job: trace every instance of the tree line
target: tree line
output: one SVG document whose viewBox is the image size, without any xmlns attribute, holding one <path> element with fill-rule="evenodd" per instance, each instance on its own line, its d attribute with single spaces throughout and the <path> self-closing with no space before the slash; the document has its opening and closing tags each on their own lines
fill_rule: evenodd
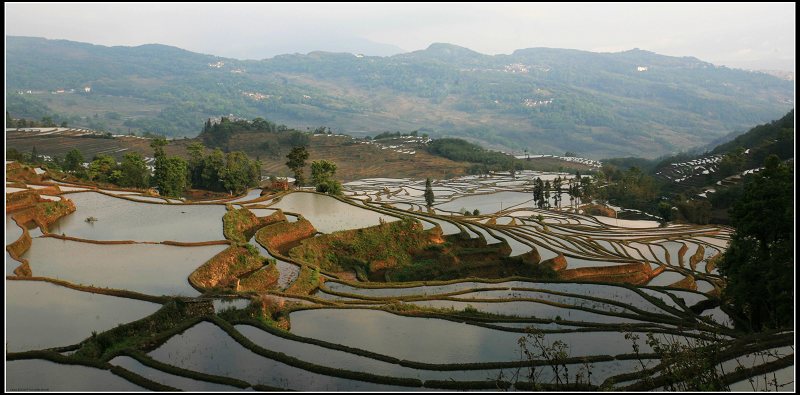
<svg viewBox="0 0 800 395">
<path fill-rule="evenodd" d="M 224 153 L 218 148 L 206 154 L 207 148 L 200 143 L 194 143 L 188 146 L 189 160 L 176 156 L 168 156 L 163 148 L 169 143 L 164 139 L 153 139 L 150 145 L 154 153 L 154 159 L 152 173 L 144 156 L 137 152 L 126 153 L 119 164 L 114 157 L 104 154 L 95 155 L 86 165 L 83 154 L 77 149 L 70 150 L 63 159 L 55 157 L 46 163 L 48 167 L 57 170 L 62 170 L 81 179 L 93 182 L 114 184 L 121 187 L 140 188 L 156 187 L 162 196 L 180 197 L 187 189 L 192 188 L 235 194 L 239 194 L 259 184 L 261 164 L 259 160 L 251 160 L 241 151 Z M 34 145 L 30 154 L 22 154 L 12 148 L 7 151 L 7 158 L 35 164 L 45 163 L 44 158 L 38 154 Z"/>
<path fill-rule="evenodd" d="M 342 185 L 335 177 L 337 166 L 334 162 L 326 160 L 320 160 L 311 162 L 311 181 L 317 192 L 325 193 L 333 195 L 342 195 Z M 286 165 L 293 171 L 295 180 L 294 184 L 297 188 L 305 185 L 307 181 L 305 175 L 306 160 L 310 157 L 306 146 L 295 146 L 286 157 L 287 159 Z"/>
<path fill-rule="evenodd" d="M 534 179 L 533 194 L 534 201 L 539 209 L 551 207 L 550 200 L 550 193 L 553 192 L 553 199 L 557 208 L 561 208 L 562 198 L 562 193 L 566 192 L 570 199 L 570 205 L 577 203 L 577 199 L 585 200 L 589 200 L 594 196 L 595 188 L 590 177 L 582 177 L 578 170 L 575 177 L 571 179 L 566 178 L 556 177 L 553 181 L 552 186 L 549 180 L 545 181 L 538 177 Z"/>
</svg>

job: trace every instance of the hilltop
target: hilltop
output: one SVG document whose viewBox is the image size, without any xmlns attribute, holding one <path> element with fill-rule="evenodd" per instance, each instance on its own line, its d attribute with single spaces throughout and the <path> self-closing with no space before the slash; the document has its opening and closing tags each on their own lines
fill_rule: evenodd
<svg viewBox="0 0 800 395">
<path fill-rule="evenodd" d="M 209 121 L 196 138 L 172 139 L 166 149 L 167 153 L 188 158 L 187 146 L 198 141 L 210 149 L 219 148 L 226 152 L 243 151 L 252 159 L 261 160 L 263 176 L 292 176 L 286 164 L 286 156 L 293 146 L 306 145 L 310 154 L 308 164 L 315 160 L 325 159 L 337 163 L 337 177 L 345 181 L 367 178 L 383 177 L 423 179 L 427 177 L 445 179 L 469 173 L 479 174 L 494 170 L 508 171 L 512 165 L 518 170 L 525 169 L 556 171 L 589 171 L 598 167 L 598 163 L 579 158 L 547 157 L 518 158 L 499 152 L 493 152 L 459 139 L 433 139 L 415 132 L 409 134 L 389 133 L 371 138 L 356 138 L 321 128 L 314 131 L 301 131 L 258 118 L 252 121 L 222 119 L 213 124 Z M 150 139 L 137 136 L 103 134 L 88 129 L 47 127 L 29 127 L 16 129 L 6 129 L 7 148 L 26 154 L 35 150 L 47 159 L 58 158 L 63 159 L 70 150 L 77 149 L 89 160 L 98 154 L 110 155 L 120 161 L 127 152 L 138 152 L 147 157 L 151 156 Z M 147 158 L 149 164 L 154 158 Z"/>
<path fill-rule="evenodd" d="M 612 176 L 613 182 L 624 183 L 626 178 L 635 177 L 639 179 L 634 186 L 648 186 L 638 195 L 631 195 L 619 190 L 612 194 L 618 200 L 626 199 L 630 206 L 637 205 L 641 209 L 655 213 L 659 202 L 670 200 L 675 207 L 684 211 L 688 220 L 703 223 L 727 223 L 729 216 L 728 209 L 742 197 L 744 184 L 757 173 L 764 169 L 765 160 L 771 155 L 776 155 L 780 161 L 794 161 L 794 109 L 779 119 L 752 128 L 748 131 L 737 136 L 729 136 L 729 140 L 701 153 L 684 153 L 652 160 L 637 158 L 614 158 L 603 161 L 603 174 Z"/>
<path fill-rule="evenodd" d="M 424 50 L 386 57 L 363 56 L 344 53 L 313 52 L 305 55 L 283 55 L 259 61 L 244 61 L 194 53 L 170 46 L 107 47 L 69 41 L 7 36 L 7 106 L 13 117 L 40 117 L 53 114 L 73 125 L 121 133 L 150 132 L 175 136 L 197 136 L 197 125 L 206 119 L 230 114 L 247 119 L 261 117 L 303 128 L 325 125 L 340 133 L 363 136 L 389 131 L 419 131 L 434 137 L 461 137 L 488 147 L 540 154 L 560 154 L 568 150 L 590 158 L 630 155 L 654 157 L 703 145 L 734 131 L 778 117 L 793 107 L 793 83 L 762 73 L 718 67 L 694 58 L 665 56 L 637 49 L 613 54 L 546 48 L 520 49 L 509 55 L 486 55 L 450 44 L 434 44 Z"/>
</svg>

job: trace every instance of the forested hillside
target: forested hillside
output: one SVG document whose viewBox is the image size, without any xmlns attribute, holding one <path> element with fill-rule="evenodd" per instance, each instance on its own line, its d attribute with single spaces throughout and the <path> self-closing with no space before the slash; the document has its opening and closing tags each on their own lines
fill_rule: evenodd
<svg viewBox="0 0 800 395">
<path fill-rule="evenodd" d="M 312 52 L 306 55 L 284 55 L 260 61 L 242 61 L 198 54 L 168 46 L 106 47 L 60 40 L 7 36 L 7 106 L 13 117 L 37 118 L 47 116 L 77 126 L 85 126 L 119 133 L 146 132 L 171 136 L 194 136 L 205 119 L 231 116 L 249 119 L 261 117 L 302 129 L 327 126 L 336 131 L 356 135 L 418 130 L 434 137 L 462 137 L 485 146 L 521 152 L 561 154 L 567 151 L 594 158 L 630 155 L 654 157 L 706 144 L 731 132 L 777 118 L 793 107 L 793 83 L 760 73 L 718 67 L 695 58 L 662 56 L 642 49 L 610 54 L 547 48 L 520 49 L 509 55 L 488 56 L 451 44 L 434 44 L 425 50 L 387 57 L 372 57 L 341 53 Z"/>
</svg>

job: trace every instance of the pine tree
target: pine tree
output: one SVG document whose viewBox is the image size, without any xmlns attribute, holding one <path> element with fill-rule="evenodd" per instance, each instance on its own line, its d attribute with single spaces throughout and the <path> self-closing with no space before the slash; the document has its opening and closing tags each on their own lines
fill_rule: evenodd
<svg viewBox="0 0 800 395">
<path fill-rule="evenodd" d="M 424 195 L 425 200 L 428 207 L 432 206 L 434 202 L 434 194 L 432 190 L 431 179 L 427 177 L 426 182 L 426 187 Z"/>
<path fill-rule="evenodd" d="M 550 200 L 550 191 L 551 187 L 549 181 L 545 181 L 544 190 L 544 204 L 546 208 L 550 208 L 549 198 Z"/>
</svg>

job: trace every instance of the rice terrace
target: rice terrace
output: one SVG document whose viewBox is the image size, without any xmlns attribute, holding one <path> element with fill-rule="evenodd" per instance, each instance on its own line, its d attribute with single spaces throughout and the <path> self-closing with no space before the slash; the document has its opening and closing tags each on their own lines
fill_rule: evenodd
<svg viewBox="0 0 800 395">
<path fill-rule="evenodd" d="M 354 391 L 472 389 L 652 390 L 675 384 L 670 375 L 682 372 L 681 347 L 693 350 L 692 357 L 713 365 L 714 376 L 734 389 L 768 389 L 769 380 L 791 378 L 794 354 L 792 332 L 745 334 L 739 331 L 718 299 L 725 280 L 714 265 L 728 244 L 732 228 L 712 225 L 659 225 L 657 221 L 616 219 L 614 210 L 606 208 L 601 215 L 586 215 L 593 206 L 576 199 L 558 209 L 538 209 L 530 192 L 534 179 L 569 179 L 570 175 L 529 171 L 468 176 L 433 182 L 436 205 L 426 208 L 424 181 L 408 179 L 364 179 L 344 184 L 345 192 L 341 197 L 306 191 L 278 192 L 257 188 L 237 197 L 213 201 L 191 201 L 145 196 L 141 190 L 106 189 L 60 181 L 45 170 L 7 161 L 6 203 L 7 369 L 9 387 L 79 388 L 83 390 L 345 390 Z"/>
<path fill-rule="evenodd" d="M 538 2 L 404 3 L 74 3 L 5 3 L 5 392 L 507 392 L 795 392 L 796 191 L 795 186 L 795 3 L 546 3 Z"/>
</svg>

